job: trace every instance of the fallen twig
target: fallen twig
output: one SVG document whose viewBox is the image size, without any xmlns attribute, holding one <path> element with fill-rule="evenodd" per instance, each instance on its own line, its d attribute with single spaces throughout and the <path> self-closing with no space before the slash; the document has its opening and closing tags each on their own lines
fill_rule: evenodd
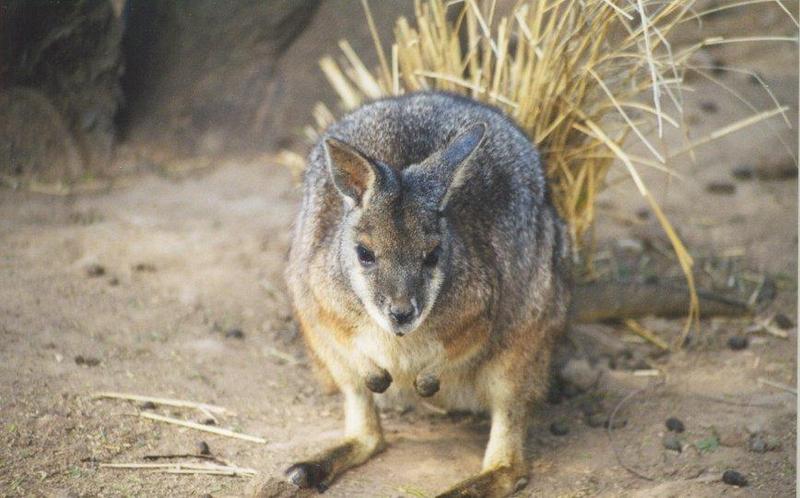
<svg viewBox="0 0 800 498">
<path fill-rule="evenodd" d="M 195 458 L 214 462 L 221 465 L 230 466 L 236 466 L 230 462 L 212 455 L 206 455 L 185 453 L 187 454 L 177 454 L 145 455 L 143 456 L 144 460 L 152 461 L 164 459 L 187 458 Z"/>
<path fill-rule="evenodd" d="M 786 331 L 780 329 L 771 324 L 772 317 L 760 320 L 755 320 L 754 324 L 747 328 L 746 332 L 751 333 L 756 333 L 762 331 L 779 338 L 784 339 L 788 339 L 789 335 Z"/>
<path fill-rule="evenodd" d="M 797 395 L 797 390 L 791 386 L 764 378 L 758 378 L 758 383 L 764 385 L 765 385 L 779 389 L 788 392 L 792 394 Z"/>
<path fill-rule="evenodd" d="M 262 444 L 266 444 L 266 440 L 260 437 L 249 435 L 218 427 L 205 425 L 198 423 L 165 416 L 148 412 L 141 412 L 137 415 L 141 417 L 181 426 L 228 437 L 245 440 Z"/>
<path fill-rule="evenodd" d="M 100 463 L 99 467 L 103 468 L 122 469 L 146 469 L 168 473 L 193 474 L 206 474 L 253 477 L 257 474 L 256 470 L 233 465 L 199 464 L 182 462 L 180 463 L 169 463 L 165 464 L 157 463 Z"/>
<path fill-rule="evenodd" d="M 189 408 L 197 409 L 203 412 L 209 412 L 221 415 L 235 415 L 235 413 L 225 408 L 220 406 L 183 400 L 145 396 L 133 394 L 113 392 L 99 392 L 92 394 L 93 398 L 102 398 L 119 399 L 142 402 L 149 402 L 160 405 Z"/>
<path fill-rule="evenodd" d="M 663 350 L 668 351 L 670 348 L 668 344 L 654 333 L 648 329 L 642 326 L 634 320 L 630 319 L 625 319 L 624 323 L 632 332 Z"/>
<path fill-rule="evenodd" d="M 665 384 L 665 380 L 663 380 L 655 384 L 651 384 L 642 388 L 633 391 L 622 398 L 611 413 L 608 420 L 607 433 L 613 452 L 618 464 L 627 471 L 640 478 L 650 481 L 654 481 L 655 478 L 644 474 L 631 467 L 624 463 L 617 447 L 615 446 L 612 433 L 614 426 L 614 420 L 618 412 L 624 404 L 634 397 L 642 393 L 651 388 L 659 387 Z"/>
</svg>

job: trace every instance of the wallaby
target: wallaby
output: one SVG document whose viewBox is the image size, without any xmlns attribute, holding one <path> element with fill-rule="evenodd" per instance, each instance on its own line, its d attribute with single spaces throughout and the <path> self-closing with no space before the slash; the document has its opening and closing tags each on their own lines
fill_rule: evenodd
<svg viewBox="0 0 800 498">
<path fill-rule="evenodd" d="M 343 393 L 345 404 L 345 440 L 287 469 L 288 480 L 300 487 L 324 490 L 343 472 L 366 461 L 385 447 L 376 403 L 409 402 L 422 396 L 443 409 L 485 411 L 491 415 L 491 430 L 481 472 L 438 496 L 504 497 L 527 483 L 524 443 L 531 404 L 546 392 L 552 348 L 565 327 L 570 296 L 570 243 L 567 231 L 551 202 L 539 154 L 523 133 L 497 109 L 464 97 L 438 92 L 421 92 L 367 103 L 328 128 L 309 156 L 302 205 L 296 222 L 286 275 L 296 317 L 315 365 Z"/>
</svg>

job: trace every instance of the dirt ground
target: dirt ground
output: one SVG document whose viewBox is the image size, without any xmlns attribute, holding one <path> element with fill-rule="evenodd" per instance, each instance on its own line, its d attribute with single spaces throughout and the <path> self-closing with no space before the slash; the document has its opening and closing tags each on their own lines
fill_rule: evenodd
<svg viewBox="0 0 800 498">
<path fill-rule="evenodd" d="M 101 468 L 100 462 L 143 462 L 144 455 L 194 453 L 200 440 L 207 442 L 213 455 L 259 471 L 261 480 L 279 475 L 288 464 L 333 441 L 342 429 L 342 412 L 338 396 L 324 394 L 315 382 L 291 317 L 282 279 L 290 226 L 300 195 L 288 171 L 268 158 L 222 161 L 212 169 L 178 178 L 148 173 L 106 193 L 64 197 L 0 190 L 0 495 L 13 496 L 238 496 L 246 492 L 247 478 L 170 474 Z M 753 319 L 704 321 L 685 351 L 649 357 L 647 366 L 659 370 L 657 377 L 641 377 L 629 369 L 607 369 L 598 388 L 556 403 L 542 403 L 533 419 L 527 446 L 531 460 L 531 483 L 519 496 L 699 496 L 794 496 L 796 473 L 796 395 L 758 381 L 796 385 L 797 332 L 793 324 L 786 339 L 754 331 L 748 348 L 735 352 L 726 345 L 731 336 L 745 334 Z M 694 163 L 684 156 L 671 165 L 690 180 L 666 180 L 662 174 L 647 174 L 658 198 L 696 256 L 718 255 L 742 273 L 771 276 L 778 294 L 760 317 L 782 312 L 797 323 L 797 178 L 733 177 L 734 170 L 792 164 L 785 150 L 766 126 L 758 126 L 701 149 Z M 415 411 L 383 413 L 389 450 L 343 477 L 325 494 L 332 497 L 429 496 L 479 470 L 489 422 L 478 416 L 439 415 L 422 406 Z M 94 399 L 92 393 L 106 390 L 215 403 L 237 413 L 220 418 L 219 425 L 266 438 L 267 444 L 247 442 L 150 421 L 136 416 L 147 408 L 124 401 Z M 727 64 L 757 69 L 780 101 L 790 106 L 791 131 L 778 118 L 771 122 L 777 134 L 797 151 L 797 51 L 786 43 L 755 48 L 726 47 L 711 54 Z M 603 195 L 597 241 L 606 252 L 639 246 L 644 228 L 655 222 L 635 216 L 644 204 L 629 185 L 612 187 Z M 698 137 L 747 114 L 747 109 L 715 85 L 697 78 L 687 100 L 687 118 Z M 607 414 L 629 393 L 637 393 L 620 407 L 616 418 L 627 422 L 612 433 L 585 423 L 587 401 L 599 402 Z M 763 107 L 770 101 L 746 74 L 718 74 L 724 83 Z M 680 452 L 664 449 L 665 419 L 675 416 L 684 422 Z M 669 341 L 680 332 L 682 321 L 644 320 L 645 324 Z M 642 345 L 623 326 L 592 326 L 634 348 Z M 743 473 L 750 483 L 742 489 L 722 483 L 721 474 L 729 468 Z M 193 410 L 159 407 L 150 411 L 198 421 L 204 417 Z M 778 446 L 763 453 L 750 449 L 753 433 Z M 555 437 L 548 428 L 555 422 L 568 426 L 567 435 Z M 635 476 L 620 465 L 615 450 L 624 463 L 650 479 Z M 713 193 L 705 191 L 710 183 L 724 184 Z"/>
</svg>

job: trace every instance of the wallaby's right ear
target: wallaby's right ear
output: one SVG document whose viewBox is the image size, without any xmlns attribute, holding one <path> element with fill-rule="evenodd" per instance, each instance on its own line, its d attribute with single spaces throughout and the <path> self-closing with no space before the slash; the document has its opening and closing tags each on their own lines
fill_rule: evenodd
<svg viewBox="0 0 800 498">
<path fill-rule="evenodd" d="M 363 206 L 365 200 L 377 184 L 379 172 L 375 165 L 362 153 L 355 148 L 335 138 L 330 137 L 324 140 L 324 147 L 328 166 L 334 184 L 341 194 L 358 206 Z"/>
</svg>

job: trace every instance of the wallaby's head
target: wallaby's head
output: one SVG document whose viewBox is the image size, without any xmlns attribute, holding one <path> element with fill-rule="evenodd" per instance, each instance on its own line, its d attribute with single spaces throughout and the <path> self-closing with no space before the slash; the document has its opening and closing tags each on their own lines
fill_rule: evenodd
<svg viewBox="0 0 800 498">
<path fill-rule="evenodd" d="M 352 146 L 335 138 L 325 139 L 326 159 L 333 182 L 347 206 L 341 228 L 340 260 L 351 286 L 372 319 L 384 329 L 400 336 L 415 330 L 426 318 L 450 272 L 452 236 L 447 222 L 449 217 L 457 215 L 446 208 L 463 185 L 473 152 L 480 146 L 486 127 L 483 123 L 478 123 L 458 134 L 443 147 L 422 161 L 400 170 L 370 158 Z"/>
</svg>

